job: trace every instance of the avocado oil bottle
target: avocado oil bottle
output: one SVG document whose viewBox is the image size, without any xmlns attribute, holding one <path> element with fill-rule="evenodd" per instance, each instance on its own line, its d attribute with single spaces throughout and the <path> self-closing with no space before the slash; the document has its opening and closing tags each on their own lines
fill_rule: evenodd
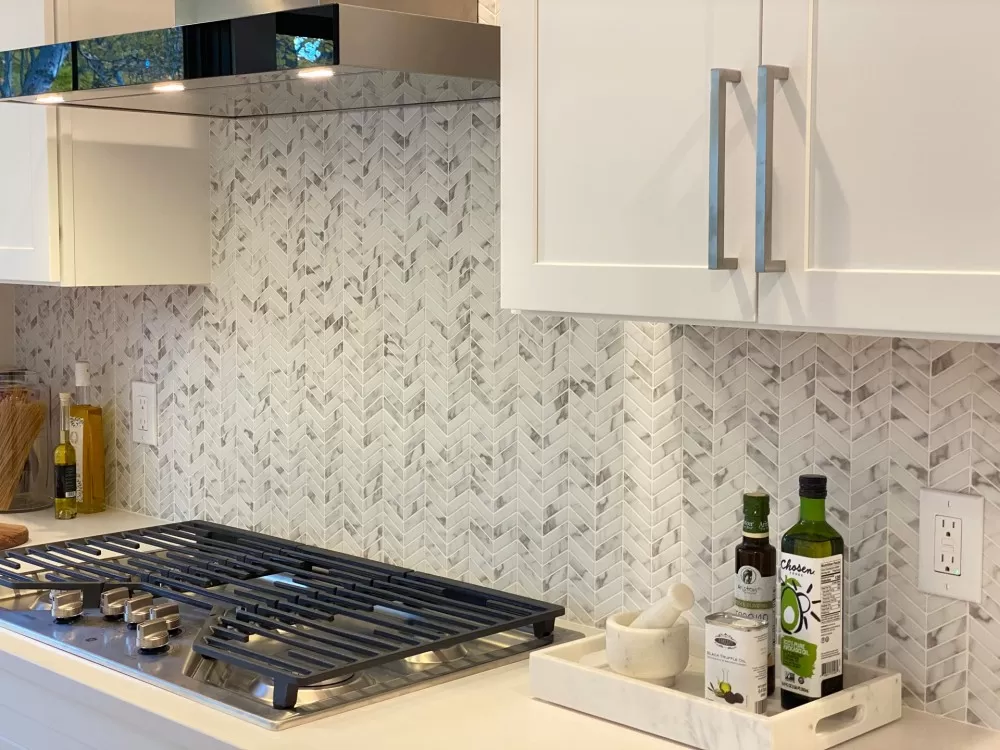
<svg viewBox="0 0 1000 750">
<path fill-rule="evenodd" d="M 782 537 L 779 573 L 780 669 L 781 703 L 783 709 L 793 708 L 839 691 L 843 688 L 843 538 L 826 520 L 827 478 L 820 475 L 802 475 L 799 482 L 800 518 Z"/>
<path fill-rule="evenodd" d="M 772 695 L 775 688 L 775 607 L 777 554 L 774 546 L 770 544 L 768 519 L 770 499 L 766 493 L 760 491 L 745 494 L 743 500 L 744 519 L 743 524 L 743 539 L 736 548 L 735 563 L 736 568 L 734 613 L 766 623 L 769 629 L 768 650 L 767 695 Z"/>
</svg>

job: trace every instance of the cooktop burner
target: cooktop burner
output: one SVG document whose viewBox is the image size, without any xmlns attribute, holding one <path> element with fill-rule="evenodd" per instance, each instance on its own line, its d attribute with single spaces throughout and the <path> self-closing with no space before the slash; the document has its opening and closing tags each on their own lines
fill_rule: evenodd
<svg viewBox="0 0 1000 750">
<path fill-rule="evenodd" d="M 522 658 L 532 649 L 577 636 L 553 626 L 564 609 L 546 603 L 259 534 L 197 521 L 0 552 L 0 613 L 0 625 L 114 669 L 209 704 L 274 730 Z"/>
</svg>

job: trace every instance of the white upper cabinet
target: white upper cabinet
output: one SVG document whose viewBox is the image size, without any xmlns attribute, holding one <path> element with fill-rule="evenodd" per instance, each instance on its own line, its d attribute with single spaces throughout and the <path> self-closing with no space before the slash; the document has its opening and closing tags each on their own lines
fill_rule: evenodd
<svg viewBox="0 0 1000 750">
<path fill-rule="evenodd" d="M 56 41 L 72 41 L 168 27 L 175 25 L 175 0 L 55 0 L 56 16 Z"/>
<path fill-rule="evenodd" d="M 953 335 L 1000 335 L 1000 111 L 989 94 L 1000 86 L 1000 68 L 996 63 L 996 31 L 1000 26 L 1000 3 L 961 0 L 764 0 L 762 62 L 790 68 L 788 81 L 776 85 L 774 98 L 772 256 L 787 263 L 787 271 L 760 275 L 759 324 Z"/>
<path fill-rule="evenodd" d="M 58 282 L 58 198 L 50 193 L 48 186 L 58 178 L 55 154 L 56 126 L 55 112 L 42 108 L 11 105 L 0 110 L 0 191 L 0 279 L 8 281 Z M 0 0 L 0 50 L 10 50 L 54 42 L 53 7 L 50 0 Z M 5 86 L 4 70 L 0 70 L 0 87 Z"/>
<path fill-rule="evenodd" d="M 0 26 L 0 50 L 9 50 L 50 43 L 56 41 L 54 33 L 53 6 L 51 0 L 0 0 L 0 17 L 4 21 Z"/>
<path fill-rule="evenodd" d="M 503 10 L 502 185 L 502 306 L 552 312 L 750 323 L 755 319 L 756 278 L 753 263 L 756 68 L 759 60 L 759 1 L 753 0 L 506 0 Z M 721 223 L 716 264 L 710 261 L 710 221 Z"/>
<path fill-rule="evenodd" d="M 1000 86 L 995 54 L 1000 3 L 969 0 L 552 0 L 507 0 L 504 6 L 502 132 L 502 303 L 505 307 L 554 312 L 756 324 L 760 326 L 950 336 L 1000 336 L 1000 110 L 987 94 Z"/>
<path fill-rule="evenodd" d="M 59 282 L 59 225 L 58 196 L 49 186 L 58 183 L 58 163 L 55 145 L 57 122 L 56 113 L 45 108 L 9 105 L 0 110 L 0 150 L 4 167 L 0 172 L 0 281 L 30 281 L 52 283 Z"/>
<path fill-rule="evenodd" d="M 179 284 L 201 284 L 210 281 L 210 248 L 208 120 L 189 118 L 0 103 L 0 281 L 80 286 Z M 100 12 L 98 0 L 73 0 L 73 14 L 67 4 L 50 0 L 0 0 L 0 50 L 16 49 L 68 39 L 129 30 L 118 18 Z M 145 29 L 158 24 L 164 12 L 159 2 L 150 2 Z M 94 15 L 81 14 L 87 4 L 94 7 Z"/>
</svg>

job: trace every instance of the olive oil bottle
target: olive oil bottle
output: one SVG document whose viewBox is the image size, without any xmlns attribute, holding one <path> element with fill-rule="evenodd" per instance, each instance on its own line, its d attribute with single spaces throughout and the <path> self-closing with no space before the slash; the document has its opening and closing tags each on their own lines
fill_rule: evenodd
<svg viewBox="0 0 1000 750">
<path fill-rule="evenodd" d="M 70 393 L 60 393 L 60 434 L 59 442 L 54 451 L 55 488 L 54 499 L 56 520 L 66 520 L 76 518 L 77 509 L 76 453 L 70 441 L 69 430 L 70 411 L 72 398 Z"/>
<path fill-rule="evenodd" d="M 843 688 L 843 565 L 844 543 L 842 537 L 826 520 L 827 478 L 820 475 L 802 475 L 800 479 L 800 520 L 782 536 L 779 593 L 781 706 L 787 710 L 839 691 Z"/>
<path fill-rule="evenodd" d="M 743 501 L 744 517 L 742 542 L 736 547 L 735 560 L 736 571 L 734 612 L 742 616 L 755 619 L 768 625 L 769 634 L 768 641 L 767 696 L 773 695 L 775 687 L 775 607 L 777 556 L 776 548 L 770 544 L 768 519 L 770 499 L 765 492 L 752 492 L 744 495 Z"/>
<path fill-rule="evenodd" d="M 70 411 L 70 438 L 75 451 L 77 464 L 76 471 L 78 509 L 80 513 L 88 514 L 106 511 L 105 484 L 105 464 L 103 410 L 92 403 L 90 369 L 89 362 L 76 362 L 75 373 L 77 391 L 75 402 Z"/>
</svg>

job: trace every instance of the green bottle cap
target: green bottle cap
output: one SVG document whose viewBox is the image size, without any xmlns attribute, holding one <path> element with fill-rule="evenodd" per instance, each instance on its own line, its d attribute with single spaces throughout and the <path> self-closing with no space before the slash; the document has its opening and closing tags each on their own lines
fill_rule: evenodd
<svg viewBox="0 0 1000 750">
<path fill-rule="evenodd" d="M 769 531 L 768 521 L 770 498 L 766 492 L 760 491 L 744 493 L 743 502 L 744 515 L 743 530 L 744 535 L 766 536 Z"/>
</svg>

